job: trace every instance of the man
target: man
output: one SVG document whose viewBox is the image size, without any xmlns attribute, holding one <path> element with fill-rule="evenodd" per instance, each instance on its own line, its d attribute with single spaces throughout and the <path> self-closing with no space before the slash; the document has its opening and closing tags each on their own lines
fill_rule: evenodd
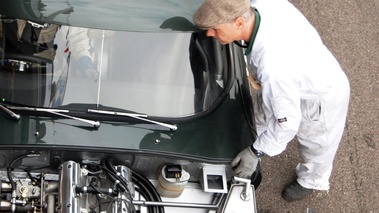
<svg viewBox="0 0 379 213">
<path fill-rule="evenodd" d="M 296 168 L 297 178 L 284 189 L 282 196 L 288 201 L 300 200 L 312 193 L 313 189 L 320 190 L 328 190 L 333 160 L 343 133 L 347 113 L 350 90 L 347 78 L 334 57 L 324 45 L 317 32 L 300 12 L 286 0 L 259 0 L 250 6 L 249 0 L 206 0 L 193 16 L 194 23 L 200 28 L 206 30 L 206 34 L 215 38 L 222 44 L 226 44 L 236 41 L 244 41 L 246 49 L 247 61 L 250 75 L 255 78 L 260 85 L 257 104 L 256 116 L 258 136 L 253 145 L 240 152 L 231 164 L 235 169 L 236 174 L 242 177 L 249 177 L 255 171 L 259 158 L 264 153 L 269 156 L 275 156 L 284 151 L 289 141 L 296 137 L 299 142 L 299 150 L 302 160 Z"/>
</svg>

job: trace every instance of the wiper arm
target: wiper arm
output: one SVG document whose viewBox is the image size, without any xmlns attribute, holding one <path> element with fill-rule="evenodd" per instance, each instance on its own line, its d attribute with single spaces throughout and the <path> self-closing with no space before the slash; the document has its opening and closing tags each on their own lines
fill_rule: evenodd
<svg viewBox="0 0 379 213">
<path fill-rule="evenodd" d="M 152 120 L 151 119 L 147 119 L 148 116 L 146 114 L 130 113 L 118 112 L 102 110 L 88 109 L 87 111 L 91 113 L 105 114 L 109 115 L 113 115 L 124 116 L 133 118 L 147 122 L 152 123 L 166 127 L 173 131 L 177 130 L 177 126 Z"/>
<path fill-rule="evenodd" d="M 20 115 L 13 112 L 6 107 L 2 105 L 0 105 L 0 109 L 1 109 L 11 116 L 12 117 L 17 120 L 21 119 L 20 118 Z"/>
<path fill-rule="evenodd" d="M 32 111 L 45 112 L 60 116 L 87 123 L 93 125 L 94 127 L 98 127 L 100 126 L 100 122 L 98 121 L 94 121 L 86 119 L 76 117 L 64 114 L 62 113 L 69 113 L 69 110 L 55 109 L 40 108 L 30 107 L 25 107 L 11 106 L 7 108 L 17 110 Z"/>
</svg>

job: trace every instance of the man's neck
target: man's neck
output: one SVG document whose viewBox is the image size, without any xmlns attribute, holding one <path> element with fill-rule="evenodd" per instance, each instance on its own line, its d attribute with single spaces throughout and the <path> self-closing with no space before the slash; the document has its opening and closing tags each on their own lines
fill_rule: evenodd
<svg viewBox="0 0 379 213">
<path fill-rule="evenodd" d="M 253 35 L 253 31 L 255 23 L 255 17 L 253 14 L 252 16 L 249 20 L 244 27 L 244 28 L 241 35 L 241 40 L 246 41 L 244 42 L 249 43 L 252 35 Z"/>
</svg>

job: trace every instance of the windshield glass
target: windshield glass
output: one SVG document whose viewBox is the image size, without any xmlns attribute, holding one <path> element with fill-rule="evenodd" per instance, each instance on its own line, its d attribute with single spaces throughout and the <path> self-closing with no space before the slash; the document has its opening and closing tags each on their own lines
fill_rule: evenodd
<svg viewBox="0 0 379 213">
<path fill-rule="evenodd" d="M 222 59 L 226 55 L 224 47 L 202 33 L 179 32 L 163 33 L 130 32 L 83 28 L 50 24 L 38 24 L 26 20 L 7 18 L 2 17 L 0 31 L 1 62 L 0 79 L 0 93 L 2 100 L 10 103 L 38 107 L 57 108 L 75 104 L 87 104 L 99 109 L 103 106 L 144 113 L 150 116 L 165 117 L 186 117 L 210 109 L 220 97 L 227 84 L 226 66 Z"/>
</svg>

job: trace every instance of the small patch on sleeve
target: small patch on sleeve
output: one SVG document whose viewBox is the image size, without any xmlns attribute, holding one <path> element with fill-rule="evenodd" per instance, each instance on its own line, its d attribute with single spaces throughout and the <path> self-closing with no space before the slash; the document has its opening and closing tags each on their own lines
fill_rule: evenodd
<svg viewBox="0 0 379 213">
<path fill-rule="evenodd" d="M 285 117 L 283 118 L 279 118 L 278 121 L 279 123 L 283 123 L 287 121 L 287 118 Z"/>
</svg>

